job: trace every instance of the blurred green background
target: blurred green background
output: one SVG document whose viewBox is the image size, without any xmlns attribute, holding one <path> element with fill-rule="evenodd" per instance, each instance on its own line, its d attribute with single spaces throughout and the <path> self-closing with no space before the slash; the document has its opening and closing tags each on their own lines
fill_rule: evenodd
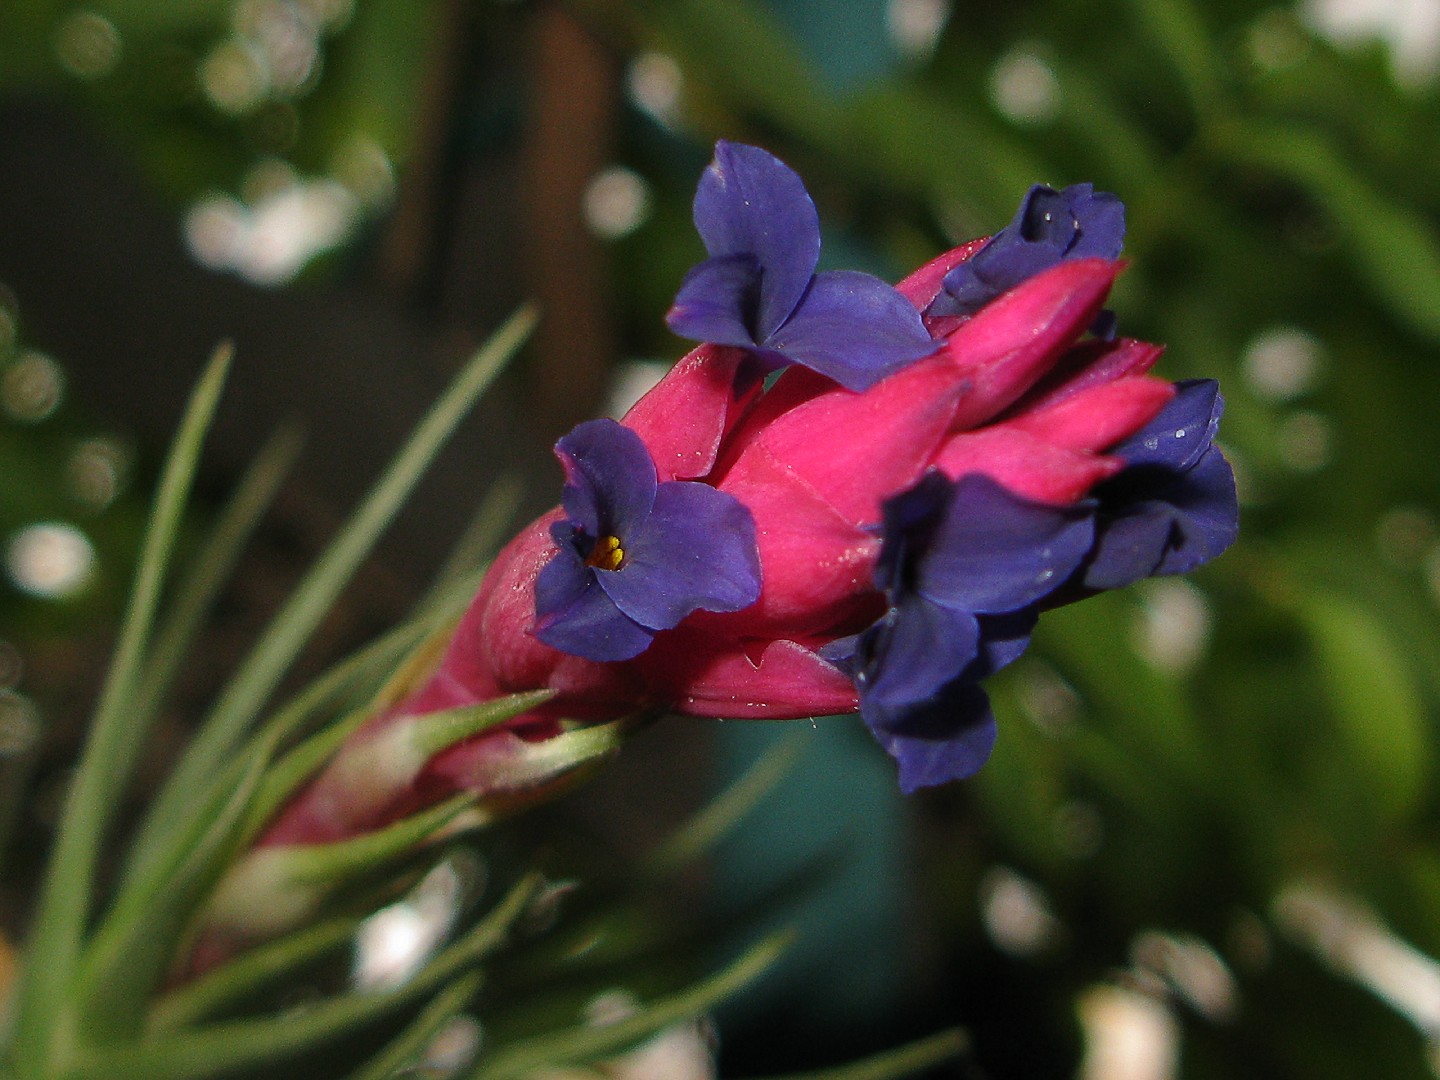
<svg viewBox="0 0 1440 1080">
<path fill-rule="evenodd" d="M 728 1072 L 809 1066 L 955 1022 L 971 1030 L 974 1057 L 950 1075 L 993 1078 L 1422 1077 L 1440 1074 L 1440 609 L 1440 1 L 1075 0 L 953 5 L 947 0 L 96 0 L 8 0 L 0 9 L 0 860 L 0 919 L 14 938 L 129 568 L 152 471 L 189 384 L 214 340 L 236 338 L 241 364 L 216 440 L 210 485 L 221 491 L 270 428 L 295 412 L 312 438 L 293 491 L 217 631 L 216 665 L 370 476 L 456 360 L 520 297 L 539 297 L 546 322 L 534 346 L 335 621 L 330 644 L 360 640 L 405 606 L 494 475 L 520 471 L 537 507 L 555 490 L 544 447 L 635 373 L 684 351 L 660 321 L 681 275 L 701 254 L 688 217 L 693 185 L 717 136 L 762 144 L 801 172 L 821 209 L 827 262 L 897 277 L 947 246 L 1001 227 L 1030 183 L 1091 181 L 1128 203 L 1130 265 L 1113 300 L 1124 333 L 1168 343 L 1162 374 L 1219 378 L 1229 403 L 1221 436 L 1242 484 L 1242 541 L 1193 580 L 1156 582 L 1048 615 L 1030 654 L 993 684 L 1001 745 L 976 781 L 905 800 L 856 719 L 804 725 L 804 760 L 712 867 L 709 902 L 721 912 L 810 866 L 817 883 L 777 917 L 806 929 L 791 965 L 720 1021 Z M 688 730 L 684 754 L 645 753 L 579 813 L 625 822 L 636 798 L 699 800 L 778 737 L 768 726 Z M 655 796 L 644 768 L 673 771 Z"/>
</svg>

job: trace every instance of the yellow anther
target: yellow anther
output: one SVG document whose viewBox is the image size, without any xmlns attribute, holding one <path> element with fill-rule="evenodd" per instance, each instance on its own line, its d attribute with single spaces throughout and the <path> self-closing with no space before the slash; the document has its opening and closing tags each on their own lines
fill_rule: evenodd
<svg viewBox="0 0 1440 1080">
<path fill-rule="evenodd" d="M 623 562 L 624 554 L 619 538 L 613 535 L 608 535 L 599 538 L 585 561 L 587 566 L 613 571 L 619 569 Z"/>
</svg>

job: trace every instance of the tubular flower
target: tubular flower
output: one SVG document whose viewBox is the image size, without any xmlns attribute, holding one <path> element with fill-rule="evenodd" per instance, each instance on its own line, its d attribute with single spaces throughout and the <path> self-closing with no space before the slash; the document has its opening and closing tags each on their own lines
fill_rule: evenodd
<svg viewBox="0 0 1440 1080">
<path fill-rule="evenodd" d="M 653 709 L 707 717 L 786 719 L 858 711 L 897 764 L 905 791 L 970 775 L 986 760 L 997 735 L 981 680 L 1021 655 L 1041 610 L 1148 576 L 1185 572 L 1216 556 L 1235 539 L 1237 512 L 1232 474 L 1213 441 L 1222 404 L 1213 382 L 1174 384 L 1149 374 L 1161 347 L 1108 334 L 1103 308 L 1117 274 L 1124 213 L 1118 199 L 1085 186 L 1032 189 L 1006 230 L 942 255 L 893 288 L 865 275 L 817 275 L 819 220 L 798 176 L 762 150 L 722 142 L 696 196 L 695 220 L 710 256 L 686 277 L 668 320 L 676 332 L 703 340 L 620 421 L 589 421 L 556 444 L 566 477 L 561 506 L 531 523 L 499 553 L 430 677 L 372 728 L 525 690 L 551 690 L 549 702 L 428 759 L 385 809 L 346 819 L 344 795 L 298 799 L 272 831 L 272 844 L 320 831 L 346 836 L 411 806 L 459 791 L 494 793 L 528 752 L 566 730 L 565 720 L 606 720 Z"/>
<path fill-rule="evenodd" d="M 690 339 L 746 348 L 775 367 L 794 362 L 813 369 L 854 390 L 864 390 L 881 377 L 936 348 L 914 309 L 887 284 L 867 274 L 850 271 L 817 272 L 821 239 L 818 214 L 798 175 L 760 148 L 721 141 L 700 183 L 694 203 L 694 222 L 710 257 L 689 272 L 666 319 L 673 332 Z"/>
<path fill-rule="evenodd" d="M 1090 184 L 1076 184 L 1058 192 L 1045 185 L 1035 185 L 1024 198 L 1012 222 L 989 239 L 967 260 L 945 274 L 942 293 L 930 306 L 930 315 L 972 315 L 995 297 L 1034 274 L 1063 260 L 1094 257 L 1111 260 L 1118 258 L 1122 249 L 1125 224 L 1123 203 L 1113 194 L 1095 192 Z"/>
<path fill-rule="evenodd" d="M 747 607 L 758 598 L 760 577 L 752 518 L 737 500 L 703 484 L 677 481 L 659 482 L 649 453 L 637 434 L 607 419 L 585 422 L 556 444 L 567 478 L 562 499 L 566 517 L 549 528 L 558 551 L 536 579 L 537 637 L 548 646 L 601 661 L 627 660 L 646 650 L 656 631 L 672 628 L 695 610 L 732 611 Z"/>
</svg>

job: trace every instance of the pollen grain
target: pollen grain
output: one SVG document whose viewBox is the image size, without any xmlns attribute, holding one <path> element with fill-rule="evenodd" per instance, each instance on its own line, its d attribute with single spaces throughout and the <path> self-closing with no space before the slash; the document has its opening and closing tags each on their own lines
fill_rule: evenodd
<svg viewBox="0 0 1440 1080">
<path fill-rule="evenodd" d="M 597 540 L 585 562 L 587 566 L 613 571 L 619 569 L 624 559 L 624 552 L 618 537 L 611 535 L 606 535 Z"/>
</svg>

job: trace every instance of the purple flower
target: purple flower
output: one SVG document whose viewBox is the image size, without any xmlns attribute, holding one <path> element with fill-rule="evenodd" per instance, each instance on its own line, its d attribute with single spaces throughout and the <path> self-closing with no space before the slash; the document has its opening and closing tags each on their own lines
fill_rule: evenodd
<svg viewBox="0 0 1440 1080">
<path fill-rule="evenodd" d="M 818 214 L 798 174 L 758 147 L 719 141 L 714 160 L 701 179 L 694 202 L 694 222 L 710 257 L 686 274 L 666 321 L 674 333 L 693 340 L 745 348 L 775 366 L 794 363 L 813 369 L 852 390 L 863 391 L 887 375 L 934 351 L 936 347 L 914 307 L 892 287 L 874 276 L 852 271 L 815 272 L 821 247 Z"/>
<path fill-rule="evenodd" d="M 695 610 L 734 612 L 754 603 L 760 592 L 760 569 L 753 517 L 735 498 L 702 483 L 677 481 L 658 482 L 655 466 L 640 436 L 610 419 L 583 422 L 556 443 L 556 452 L 567 474 L 562 499 L 564 516 L 549 529 L 558 550 L 536 579 L 536 637 L 549 646 L 591 660 L 605 662 L 631 659 L 646 650 L 657 631 L 672 628 Z"/>
<path fill-rule="evenodd" d="M 1113 589 L 1147 577 L 1186 573 L 1220 554 L 1234 542 L 1238 533 L 1238 507 L 1233 471 L 1213 442 L 1225 404 L 1213 379 L 1179 382 L 1177 395 L 1147 426 L 1110 452 L 1126 461 L 1127 468 L 1095 489 L 1099 504 L 1096 550 L 1083 574 L 1082 584 L 1089 589 Z"/>
<path fill-rule="evenodd" d="M 863 717 L 879 741 L 899 763 L 901 788 L 907 792 L 971 775 L 987 760 L 996 736 L 995 723 L 979 681 L 1023 653 L 1037 614 L 1036 604 L 1070 577 L 1090 550 L 1094 538 L 1093 501 L 1056 507 L 1021 499 L 982 474 L 970 474 L 953 483 L 939 472 L 930 472 L 913 487 L 884 503 L 883 542 L 874 577 L 890 604 L 885 615 L 856 639 L 826 654 L 855 678 Z"/>
<path fill-rule="evenodd" d="M 951 270 L 944 278 L 943 289 L 927 311 L 927 315 L 972 315 L 992 299 L 1035 274 L 1065 260 L 1093 257 L 1112 260 L 1118 257 L 1123 245 L 1125 221 L 1123 202 L 1112 194 L 1094 191 L 1092 184 L 1082 183 L 1058 191 L 1044 185 L 1033 186 L 1020 205 L 1012 222 L 994 235 L 973 257 Z M 1096 324 L 1108 339 L 1113 322 L 1106 312 Z"/>
</svg>

